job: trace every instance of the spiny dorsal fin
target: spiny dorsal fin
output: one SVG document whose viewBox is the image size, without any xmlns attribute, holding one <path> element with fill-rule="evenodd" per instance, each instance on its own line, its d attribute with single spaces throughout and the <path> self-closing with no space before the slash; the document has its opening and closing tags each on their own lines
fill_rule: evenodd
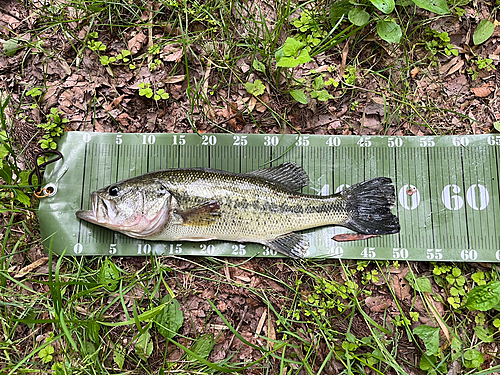
<svg viewBox="0 0 500 375">
<path fill-rule="evenodd" d="M 187 210 L 176 210 L 175 214 L 179 215 L 182 219 L 182 225 L 197 226 L 204 226 L 212 224 L 216 220 L 216 216 L 220 216 L 220 207 L 219 203 L 215 200 L 211 200 L 193 207 Z"/>
<path fill-rule="evenodd" d="M 308 185 L 309 179 L 303 168 L 292 162 L 286 162 L 280 165 L 257 170 L 244 174 L 249 176 L 262 178 L 280 185 L 283 188 L 290 191 L 296 191 Z"/>
<path fill-rule="evenodd" d="M 309 246 L 309 242 L 307 237 L 303 235 L 291 232 L 280 236 L 276 238 L 265 243 L 266 246 L 279 252 L 287 256 L 294 258 L 302 258 L 306 252 Z"/>
</svg>

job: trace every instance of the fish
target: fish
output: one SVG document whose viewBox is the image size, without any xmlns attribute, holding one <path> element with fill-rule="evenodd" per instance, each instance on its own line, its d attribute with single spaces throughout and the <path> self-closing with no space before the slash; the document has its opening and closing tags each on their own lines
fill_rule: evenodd
<svg viewBox="0 0 500 375">
<path fill-rule="evenodd" d="M 301 189 L 308 185 L 309 179 L 303 168 L 291 161 L 282 164 L 241 174 L 206 168 L 187 168 L 160 170 L 124 180 L 92 192 L 90 198 L 92 210 L 77 210 L 76 218 L 125 234 L 133 238 L 156 241 L 205 241 L 216 240 L 258 243 L 292 258 L 302 258 L 309 247 L 307 236 L 296 232 L 308 229 L 332 225 L 342 226 L 361 234 L 373 235 L 397 234 L 400 230 L 399 218 L 391 212 L 395 202 L 395 190 L 389 177 L 379 177 L 353 185 L 333 195 L 319 196 L 300 193 Z"/>
</svg>

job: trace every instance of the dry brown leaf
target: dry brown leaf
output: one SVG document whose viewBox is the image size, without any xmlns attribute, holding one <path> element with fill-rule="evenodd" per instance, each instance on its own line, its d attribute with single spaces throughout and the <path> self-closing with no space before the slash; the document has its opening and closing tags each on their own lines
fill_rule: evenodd
<svg viewBox="0 0 500 375">
<path fill-rule="evenodd" d="M 260 334 L 266 320 L 267 315 L 267 311 L 265 309 L 261 316 L 256 329 L 255 333 L 255 337 L 256 337 Z"/>
<path fill-rule="evenodd" d="M 251 281 L 251 280 L 248 276 L 242 275 L 236 275 L 235 278 L 247 283 L 250 283 Z"/>
<path fill-rule="evenodd" d="M 106 107 L 106 111 L 109 111 L 113 109 L 113 108 L 117 108 L 117 107 L 121 102 L 124 99 L 125 95 L 122 95 L 116 98 Z"/>
<path fill-rule="evenodd" d="M 477 98 L 478 97 L 483 98 L 489 96 L 492 92 L 493 91 L 491 83 L 487 83 L 480 87 L 475 88 L 471 88 L 471 90 Z"/>
<path fill-rule="evenodd" d="M 402 301 L 409 302 L 411 301 L 411 287 L 405 278 L 405 277 L 410 270 L 406 267 L 402 269 L 400 274 L 395 274 L 390 281 L 394 290 L 394 292 L 397 298 Z"/>
<path fill-rule="evenodd" d="M 39 267 L 47 262 L 49 258 L 47 257 L 43 257 L 28 265 L 24 267 L 15 275 L 14 274 L 14 278 L 21 278 Z"/>
<path fill-rule="evenodd" d="M 183 48 L 176 44 L 171 44 L 164 47 L 160 55 L 160 57 L 163 61 L 168 62 L 179 62 L 181 59 L 183 55 Z"/>
<path fill-rule="evenodd" d="M 185 75 L 178 75 L 176 76 L 169 76 L 161 79 L 161 82 L 169 84 L 172 84 L 184 81 L 185 77 Z"/>
<path fill-rule="evenodd" d="M 413 78 L 417 77 L 416 76 L 420 71 L 421 70 L 417 67 L 414 67 L 410 72 L 411 77 Z"/>
<path fill-rule="evenodd" d="M 137 54 L 142 47 L 147 38 L 145 34 L 141 32 L 138 32 L 133 38 L 128 41 L 128 49 L 131 53 L 133 55 Z"/>
<path fill-rule="evenodd" d="M 248 112 L 252 112 L 254 109 L 257 103 L 257 100 L 253 95 L 250 99 L 250 100 L 248 104 Z"/>
<path fill-rule="evenodd" d="M 460 60 L 460 57 L 458 56 L 456 57 L 455 57 L 447 63 L 441 66 L 439 69 L 440 74 L 443 75 L 447 73 L 450 69 L 452 67 Z"/>
<path fill-rule="evenodd" d="M 391 306 L 391 302 L 389 300 L 385 299 L 383 300 L 379 298 L 371 297 L 367 297 L 365 300 L 366 305 L 370 308 L 370 311 L 377 313 L 383 312 L 384 311 L 389 307 Z"/>
<path fill-rule="evenodd" d="M 463 59 L 462 58 L 459 62 L 448 71 L 447 75 L 450 75 L 458 71 L 463 67 L 465 63 Z"/>
<path fill-rule="evenodd" d="M 268 344 L 271 349 L 274 347 L 274 343 L 276 339 L 276 333 L 274 327 L 274 325 L 271 319 L 269 319 L 268 322 L 268 335 L 269 341 L 268 339 Z"/>
<path fill-rule="evenodd" d="M 347 59 L 348 54 L 349 50 L 349 46 L 350 38 L 348 38 L 343 49 L 342 54 L 341 64 L 339 68 L 339 76 L 341 77 L 344 75 Z"/>
</svg>

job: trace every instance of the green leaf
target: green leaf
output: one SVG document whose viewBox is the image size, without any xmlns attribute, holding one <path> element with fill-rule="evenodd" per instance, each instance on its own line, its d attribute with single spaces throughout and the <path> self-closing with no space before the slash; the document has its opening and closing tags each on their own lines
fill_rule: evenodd
<svg viewBox="0 0 500 375">
<path fill-rule="evenodd" d="M 395 1 L 393 0 L 370 0 L 373 5 L 378 9 L 384 13 L 388 14 L 392 12 L 394 10 L 395 6 Z"/>
<path fill-rule="evenodd" d="M 483 43 L 489 39 L 492 35 L 494 31 L 495 27 L 495 26 L 491 21 L 487 20 L 481 20 L 477 28 L 475 30 L 473 34 L 473 41 L 475 45 L 478 45 Z"/>
<path fill-rule="evenodd" d="M 449 14 L 450 12 L 448 5 L 446 0 L 413 0 L 414 3 L 419 7 L 432 12 L 440 15 Z"/>
<path fill-rule="evenodd" d="M 113 359 L 120 369 L 121 370 L 123 370 L 123 367 L 125 359 L 125 354 L 121 345 L 117 345 L 117 346 L 113 351 Z"/>
<path fill-rule="evenodd" d="M 415 279 L 414 275 L 409 273 L 405 278 L 410 284 L 412 288 L 416 291 L 423 292 L 432 293 L 432 289 L 430 280 L 426 277 L 423 276 L 419 278 Z"/>
<path fill-rule="evenodd" d="M 467 300 L 465 304 L 465 307 L 472 311 L 477 310 L 483 311 L 487 311 L 493 308 L 499 303 L 500 299 L 500 281 L 493 281 L 485 285 L 481 285 L 476 287 L 469 292 L 467 296 Z"/>
<path fill-rule="evenodd" d="M 84 355 L 90 356 L 96 353 L 96 349 L 93 343 L 89 341 L 85 340 L 83 340 L 83 344 L 81 348 Z"/>
<path fill-rule="evenodd" d="M 282 48 L 279 49 L 275 54 L 276 59 L 278 67 L 295 67 L 301 64 L 311 61 L 307 48 L 305 48 L 306 44 L 289 37 L 286 41 Z"/>
<path fill-rule="evenodd" d="M 293 57 L 285 56 L 280 59 L 277 63 L 277 66 L 282 67 L 295 67 L 301 64 L 306 63 L 312 60 L 307 49 L 304 48 L 300 53 L 298 57 L 297 58 Z"/>
<path fill-rule="evenodd" d="M 113 322 L 101 321 L 96 321 L 100 324 L 105 326 L 114 327 L 130 325 L 135 324 L 151 319 L 155 317 L 165 309 L 165 304 L 162 304 L 152 309 L 145 312 L 126 321 Z"/>
<path fill-rule="evenodd" d="M 31 205 L 31 201 L 29 197 L 24 193 L 21 191 L 17 190 L 16 199 L 27 207 L 28 207 Z"/>
<path fill-rule="evenodd" d="M 363 26 L 367 24 L 369 22 L 370 16 L 366 11 L 360 8 L 354 8 L 349 11 L 348 15 L 349 21 L 353 24 L 357 26 Z"/>
<path fill-rule="evenodd" d="M 289 37 L 288 37 L 283 46 L 283 52 L 284 56 L 295 56 L 305 47 L 305 43 L 303 43 L 293 38 Z"/>
<path fill-rule="evenodd" d="M 261 62 L 256 59 L 254 59 L 252 63 L 252 67 L 256 70 L 260 72 L 265 73 L 265 65 Z"/>
<path fill-rule="evenodd" d="M 41 349 L 38 354 L 39 358 L 41 359 L 43 363 L 49 363 L 53 358 L 52 354 L 54 353 L 54 347 L 51 345 L 47 345 L 47 346 Z"/>
<path fill-rule="evenodd" d="M 436 374 L 436 370 L 440 371 L 440 373 L 446 373 L 446 363 L 444 362 L 440 363 L 438 362 L 435 356 L 429 356 L 424 354 L 421 358 L 419 366 L 421 370 L 425 371 L 429 371 L 428 374 Z M 438 363 L 440 365 L 437 367 Z"/>
<path fill-rule="evenodd" d="M 161 303 L 167 303 L 164 309 L 155 317 L 155 321 L 158 326 L 158 331 L 163 337 L 171 339 L 174 337 L 182 326 L 184 319 L 182 311 L 180 310 L 180 306 L 179 302 L 175 299 L 170 300 L 170 296 L 167 296 L 162 299 Z"/>
<path fill-rule="evenodd" d="M 211 334 L 206 334 L 198 339 L 195 343 L 195 344 L 190 347 L 190 350 L 199 356 L 205 359 L 208 358 L 209 355 L 213 347 L 213 335 Z M 186 360 L 188 361 L 195 360 L 195 359 L 192 355 L 187 355 Z"/>
<path fill-rule="evenodd" d="M 330 21 L 333 27 L 343 16 L 347 15 L 350 10 L 353 6 L 350 4 L 348 0 L 341 0 L 343 1 L 336 2 L 331 6 L 330 11 Z"/>
<path fill-rule="evenodd" d="M 380 21 L 377 25 L 377 32 L 382 39 L 390 43 L 399 43 L 402 36 L 402 32 L 401 28 L 398 24 L 393 21 Z"/>
<path fill-rule="evenodd" d="M 15 55 L 22 47 L 19 46 L 19 38 L 11 38 L 13 39 L 6 40 L 3 45 L 4 52 L 7 56 L 11 57 Z"/>
<path fill-rule="evenodd" d="M 322 76 L 319 76 L 315 78 L 312 84 L 313 88 L 316 90 L 321 90 L 324 86 L 325 84 Z"/>
<path fill-rule="evenodd" d="M 119 270 L 112 261 L 107 257 L 102 264 L 98 277 L 99 282 L 109 291 L 114 291 L 117 287 L 119 280 Z"/>
<path fill-rule="evenodd" d="M 300 103 L 305 104 L 309 103 L 308 102 L 306 94 L 301 90 L 297 90 L 299 89 L 290 91 L 290 95 L 297 101 Z"/>
<path fill-rule="evenodd" d="M 2 144 L 0 144 L 0 159 L 2 159 L 8 155 L 9 155 L 9 150 Z"/>
<path fill-rule="evenodd" d="M 153 344 L 151 340 L 150 339 L 151 336 L 148 330 L 144 334 L 140 335 L 135 345 L 136 353 L 137 354 L 139 358 L 143 359 L 145 362 L 151 356 L 153 349 Z"/>
<path fill-rule="evenodd" d="M 67 371 L 64 364 L 60 362 L 54 362 L 51 367 L 52 370 L 54 375 L 65 375 L 72 374 L 68 371 Z"/>
<path fill-rule="evenodd" d="M 439 349 L 439 334 L 440 328 L 431 327 L 426 325 L 421 325 L 413 329 L 413 333 L 421 338 L 425 345 L 426 349 L 427 355 L 431 356 L 436 355 Z"/>
<path fill-rule="evenodd" d="M 479 368 L 484 361 L 483 355 L 478 350 L 474 349 L 468 349 L 464 354 L 464 363 L 465 367 L 470 368 Z"/>
<path fill-rule="evenodd" d="M 265 86 L 263 85 L 262 81 L 257 79 L 254 83 L 252 83 L 248 82 L 243 85 L 248 93 L 255 96 L 261 95 L 264 91 L 265 90 Z"/>
<path fill-rule="evenodd" d="M 500 121 L 495 121 L 494 124 L 493 124 L 496 131 L 500 132 Z"/>
<path fill-rule="evenodd" d="M 492 342 L 494 339 L 493 335 L 494 337 L 495 332 L 493 329 L 489 328 L 484 328 L 484 327 L 480 325 L 473 328 L 476 335 L 481 341 L 486 342 Z"/>
<path fill-rule="evenodd" d="M 327 90 L 323 89 L 323 90 L 311 92 L 311 96 L 312 98 L 316 98 L 320 101 L 327 101 L 334 98 L 333 97 L 331 94 L 329 94 Z"/>
</svg>

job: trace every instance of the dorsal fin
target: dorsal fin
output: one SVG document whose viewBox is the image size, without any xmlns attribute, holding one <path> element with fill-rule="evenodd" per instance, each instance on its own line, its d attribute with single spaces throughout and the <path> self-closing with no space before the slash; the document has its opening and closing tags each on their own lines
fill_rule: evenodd
<svg viewBox="0 0 500 375">
<path fill-rule="evenodd" d="M 306 173 L 303 168 L 292 162 L 286 162 L 280 165 L 267 168 L 261 169 L 246 173 L 245 175 L 255 177 L 262 178 L 280 185 L 283 188 L 289 191 L 296 191 L 308 185 L 309 181 L 308 175 Z"/>
</svg>

